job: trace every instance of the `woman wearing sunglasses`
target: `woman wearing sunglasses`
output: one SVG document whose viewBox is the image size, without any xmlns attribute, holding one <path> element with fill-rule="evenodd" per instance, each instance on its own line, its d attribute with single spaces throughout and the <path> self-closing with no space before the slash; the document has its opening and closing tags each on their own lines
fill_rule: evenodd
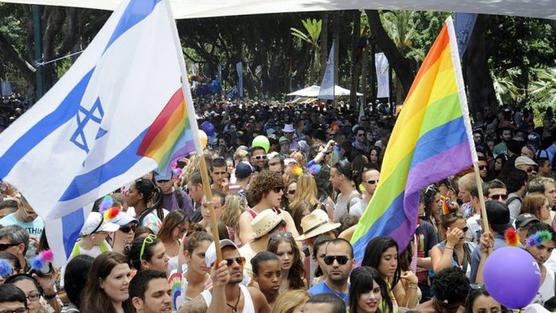
<svg viewBox="0 0 556 313">
<path fill-rule="evenodd" d="M 280 261 L 281 271 L 282 269 L 280 292 L 297 289 L 305 289 L 307 284 L 303 278 L 305 274 L 301 254 L 294 239 L 290 233 L 286 232 L 278 232 L 271 235 L 267 250 L 277 255 Z"/>
<path fill-rule="evenodd" d="M 179 209 L 168 214 L 164 220 L 159 232 L 158 233 L 158 237 L 164 246 L 169 259 L 169 265 L 168 272 L 178 269 L 178 260 L 180 251 L 181 239 L 187 231 L 188 221 L 184 212 Z"/>
<path fill-rule="evenodd" d="M 138 238 L 133 241 L 129 254 L 129 262 L 132 268 L 138 271 L 147 270 L 147 269 L 159 271 L 166 273 L 168 272 L 168 261 L 169 261 L 164 244 L 155 236 L 150 234 L 143 238 Z"/>
<path fill-rule="evenodd" d="M 450 207 L 448 212 L 441 216 L 441 226 L 446 234 L 446 240 L 442 241 L 433 247 L 430 252 L 433 271 L 437 273 L 444 269 L 452 267 L 457 267 L 461 269 L 469 276 L 471 253 L 474 250 L 470 243 L 467 243 L 465 234 L 469 230 L 465 218 L 456 210 L 458 208 Z"/>
<path fill-rule="evenodd" d="M 138 225 L 138 221 L 133 217 L 129 213 L 120 211 L 117 215 L 112 222 L 120 226 L 117 231 L 113 233 L 112 240 L 112 251 L 127 255 L 132 242 L 133 242 L 136 230 Z"/>
<path fill-rule="evenodd" d="M 239 237 L 242 243 L 245 244 L 253 240 L 255 236 L 255 232 L 251 224 L 252 220 L 261 212 L 267 209 L 272 209 L 278 211 L 286 223 L 286 231 L 291 232 L 294 237 L 300 236 L 295 226 L 293 219 L 289 213 L 280 209 L 281 205 L 281 201 L 284 191 L 284 182 L 280 174 L 264 170 L 258 174 L 251 184 L 251 199 L 255 205 L 241 214 L 239 222 Z"/>
<path fill-rule="evenodd" d="M 361 266 L 369 266 L 375 268 L 379 272 L 380 276 L 387 284 L 389 296 L 392 301 L 393 309 L 391 312 L 396 312 L 399 306 L 410 308 L 414 308 L 418 303 L 417 299 L 418 287 L 418 278 L 413 272 L 409 271 L 402 273 L 400 265 L 398 261 L 398 256 L 399 252 L 397 243 L 391 237 L 376 237 L 368 243 Z"/>
<path fill-rule="evenodd" d="M 539 220 L 548 224 L 552 226 L 551 210 L 549 201 L 547 197 L 541 193 L 533 193 L 527 195 L 523 200 L 521 208 L 521 214 L 528 213 L 535 215 Z"/>
</svg>

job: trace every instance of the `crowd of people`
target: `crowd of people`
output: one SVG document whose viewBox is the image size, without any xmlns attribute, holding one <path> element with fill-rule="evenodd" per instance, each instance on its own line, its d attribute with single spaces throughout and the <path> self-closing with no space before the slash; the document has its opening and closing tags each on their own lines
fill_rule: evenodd
<svg viewBox="0 0 556 313">
<path fill-rule="evenodd" d="M 483 267 L 490 251 L 506 246 L 504 235 L 508 229 L 515 229 L 525 250 L 532 255 L 542 273 L 541 286 L 529 308 L 538 312 L 556 310 L 556 219 L 556 185 L 554 177 L 556 158 L 556 132 L 552 111 L 546 112 L 542 124 L 534 125 L 534 115 L 526 110 L 486 112 L 484 121 L 474 124 L 473 137 L 477 150 L 490 232 L 486 232 L 480 207 L 479 188 L 471 169 L 427 187 L 421 193 L 416 232 L 407 247 L 401 247 L 390 237 L 377 237 L 368 242 L 363 259 L 355 260 L 350 240 L 359 219 L 364 213 L 379 183 L 382 158 L 396 117 L 379 107 L 369 107 L 363 112 L 344 104 L 286 105 L 276 102 L 238 101 L 234 102 L 200 101 L 198 108 L 200 125 L 209 138 L 203 155 L 193 154 L 180 160 L 168 174 L 150 173 L 98 200 L 83 225 L 69 259 L 62 269 L 53 266 L 42 219 L 14 187 L 2 181 L 0 211 L 0 312 L 94 312 L 266 313 L 321 313 L 470 312 L 498 312 L 507 310 L 483 288 Z M 210 182 L 202 181 L 201 159 L 207 162 Z M 217 232 L 222 259 L 218 263 L 214 237 Z M 543 239 L 532 246 L 527 239 L 540 234 Z M 206 189 L 211 189 L 212 198 L 207 200 Z"/>
</svg>

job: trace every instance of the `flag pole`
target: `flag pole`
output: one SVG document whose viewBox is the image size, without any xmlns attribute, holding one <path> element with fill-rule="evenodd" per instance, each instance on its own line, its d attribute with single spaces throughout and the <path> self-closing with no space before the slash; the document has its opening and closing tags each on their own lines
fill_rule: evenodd
<svg viewBox="0 0 556 313">
<path fill-rule="evenodd" d="M 172 13 L 170 2 L 167 0 L 163 0 L 167 9 L 167 13 L 170 20 L 174 21 L 174 27 L 171 27 L 174 37 L 174 43 L 179 57 L 178 62 L 180 67 L 181 77 L 181 85 L 184 96 L 187 114 L 191 129 L 193 139 L 196 151 L 200 158 L 200 169 L 203 187 L 206 200 L 206 204 L 209 210 L 211 217 L 211 230 L 214 241 L 216 254 L 216 267 L 222 260 L 222 254 L 220 246 L 220 240 L 218 232 L 217 222 L 212 201 L 212 193 L 210 187 L 210 181 L 208 177 L 208 171 L 202 147 L 201 146 L 195 111 L 192 98 L 182 49 L 177 30 L 177 25 L 175 25 L 175 20 Z"/>
<path fill-rule="evenodd" d="M 483 229 L 485 233 L 489 233 L 490 230 L 483 192 L 482 182 L 479 171 L 478 158 L 472 134 L 471 124 L 469 116 L 469 112 L 461 68 L 461 61 L 457 44 L 453 21 L 451 16 L 449 16 L 446 21 L 450 40 L 450 48 L 453 65 L 456 69 L 455 76 L 457 82 L 458 92 L 464 120 L 464 123 L 470 148 L 474 171 L 477 189 L 478 189 L 479 201 L 481 209 L 481 218 L 483 222 Z"/>
</svg>

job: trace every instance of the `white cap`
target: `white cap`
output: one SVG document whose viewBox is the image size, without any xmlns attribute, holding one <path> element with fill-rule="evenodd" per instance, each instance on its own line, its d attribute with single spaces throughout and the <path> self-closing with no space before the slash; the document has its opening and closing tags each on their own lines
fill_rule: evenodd
<svg viewBox="0 0 556 313">
<path fill-rule="evenodd" d="M 213 266 L 213 265 L 216 260 L 216 253 L 215 244 L 216 243 L 212 242 L 205 253 L 205 261 L 206 265 L 210 267 Z M 237 250 L 239 250 L 236 244 L 230 240 L 228 239 L 222 239 L 224 240 L 220 240 L 220 248 L 221 250 L 226 247 L 232 246 L 233 247 Z"/>
<path fill-rule="evenodd" d="M 516 167 L 520 165 L 524 165 L 537 166 L 537 163 L 535 162 L 530 158 L 526 156 L 520 156 L 515 159 L 515 163 L 514 164 Z"/>
<path fill-rule="evenodd" d="M 124 226 L 132 222 L 134 222 L 138 223 L 138 220 L 129 213 L 123 211 L 119 211 L 118 215 L 112 220 L 111 221 L 111 222 L 120 226 Z"/>
<path fill-rule="evenodd" d="M 80 235 L 83 236 L 91 235 L 92 233 L 104 231 L 102 232 L 114 232 L 119 229 L 119 225 L 111 222 L 106 222 L 102 214 L 98 212 L 91 212 L 88 217 L 81 230 Z"/>
</svg>

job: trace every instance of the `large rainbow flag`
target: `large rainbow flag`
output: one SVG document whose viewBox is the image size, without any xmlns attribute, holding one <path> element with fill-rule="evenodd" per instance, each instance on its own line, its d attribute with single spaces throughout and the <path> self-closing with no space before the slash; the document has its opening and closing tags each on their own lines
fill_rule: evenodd
<svg viewBox="0 0 556 313">
<path fill-rule="evenodd" d="M 361 263 L 367 243 L 376 236 L 389 236 L 396 240 L 401 250 L 405 249 L 416 228 L 420 190 L 433 183 L 455 174 L 468 167 L 477 159 L 471 135 L 471 128 L 456 39 L 452 19 L 448 18 L 423 63 L 411 87 L 398 118 L 386 149 L 379 183 L 373 197 L 356 227 L 352 240 L 356 260 Z"/>
<path fill-rule="evenodd" d="M 191 152 L 196 151 L 193 132 L 197 131 L 196 121 L 191 122 L 190 117 L 195 118 L 194 109 L 190 106 L 186 105 L 183 89 L 180 87 L 169 100 L 162 111 L 148 129 L 138 150 L 138 154 L 156 160 L 158 164 L 157 173 L 167 173 L 171 169 L 172 163 L 185 156 Z M 195 127 L 190 127 L 193 123 Z"/>
</svg>

